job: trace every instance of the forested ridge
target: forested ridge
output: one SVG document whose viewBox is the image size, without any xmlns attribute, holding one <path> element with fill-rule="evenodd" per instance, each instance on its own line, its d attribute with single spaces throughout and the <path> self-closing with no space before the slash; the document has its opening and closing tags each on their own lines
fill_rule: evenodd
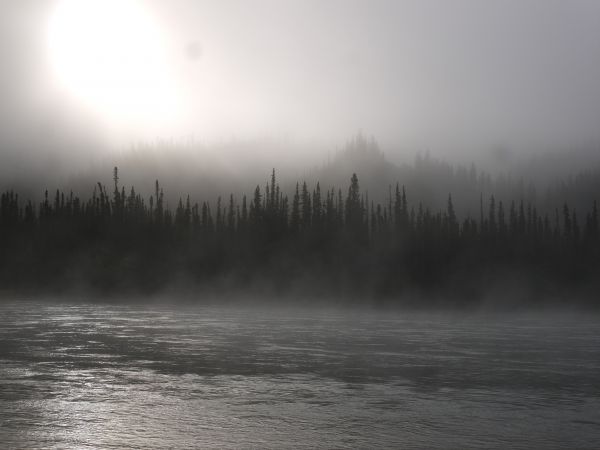
<svg viewBox="0 0 600 450">
<path fill-rule="evenodd" d="M 2 194 L 0 205 L 0 290 L 5 293 L 54 294 L 69 292 L 89 292 L 102 295 L 155 294 L 165 289 L 214 294 L 265 295 L 340 299 L 365 302 L 472 303 L 496 294 L 499 298 L 517 295 L 520 301 L 539 303 L 551 301 L 593 303 L 600 284 L 600 246 L 597 205 L 595 201 L 582 214 L 565 204 L 551 214 L 539 212 L 531 202 L 480 197 L 478 216 L 457 217 L 454 197 L 449 193 L 446 209 L 433 211 L 420 203 L 411 203 L 409 191 L 399 183 L 388 187 L 389 197 L 385 203 L 370 201 L 367 193 L 361 191 L 357 174 L 352 174 L 345 189 L 299 183 L 290 197 L 281 190 L 274 170 L 264 186 L 258 186 L 250 196 L 218 198 L 214 201 L 193 202 L 189 196 L 182 197 L 174 208 L 168 208 L 162 187 L 156 180 L 153 194 L 146 199 L 133 188 L 122 187 L 116 166 L 110 189 L 98 182 L 90 198 L 83 199 L 70 192 L 45 192 L 43 201 L 35 204 L 11 191 Z"/>
</svg>

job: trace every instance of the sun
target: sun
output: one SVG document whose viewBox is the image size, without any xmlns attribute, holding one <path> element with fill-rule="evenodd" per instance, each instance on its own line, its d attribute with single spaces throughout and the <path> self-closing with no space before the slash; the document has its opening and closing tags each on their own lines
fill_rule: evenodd
<svg viewBox="0 0 600 450">
<path fill-rule="evenodd" d="M 164 38 L 160 28 L 140 3 L 133 0 L 62 0 L 57 6 L 49 20 L 47 39 L 49 58 L 55 77 L 68 93 L 98 112 L 113 120 L 130 121 L 151 125 L 151 121 L 159 121 L 173 116 L 175 105 L 175 91 L 169 77 Z"/>
</svg>

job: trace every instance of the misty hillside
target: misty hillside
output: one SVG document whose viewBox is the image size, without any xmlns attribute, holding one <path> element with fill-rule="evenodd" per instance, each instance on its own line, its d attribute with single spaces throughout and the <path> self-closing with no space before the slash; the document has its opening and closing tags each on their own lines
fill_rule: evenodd
<svg viewBox="0 0 600 450">
<path fill-rule="evenodd" d="M 95 183 L 110 184 L 113 167 L 118 166 L 126 186 L 135 186 L 139 193 L 147 197 L 153 192 L 154 182 L 158 179 L 164 188 L 166 202 L 174 206 L 181 196 L 189 194 L 194 201 L 203 201 L 251 192 L 258 185 L 264 188 L 264 181 L 275 167 L 283 192 L 291 196 L 297 183 L 306 182 L 312 189 L 318 181 L 322 189 L 339 188 L 345 192 L 352 174 L 358 174 L 361 188 L 370 202 L 387 204 L 396 185 L 404 186 L 412 201 L 435 210 L 444 208 L 450 193 L 456 200 L 456 212 L 460 217 L 480 215 L 481 199 L 485 202 L 492 195 L 506 203 L 523 201 L 537 204 L 540 211 L 552 213 L 566 202 L 578 210 L 587 209 L 600 191 L 600 166 L 591 160 L 586 166 L 574 164 L 587 150 L 582 150 L 571 155 L 547 155 L 510 161 L 505 170 L 493 173 L 482 170 L 475 163 L 453 164 L 425 153 L 417 153 L 412 163 L 397 164 L 390 161 L 375 139 L 357 134 L 332 156 L 319 164 L 310 164 L 311 155 L 325 152 L 320 148 L 303 150 L 300 144 L 271 140 L 239 141 L 210 145 L 188 142 L 157 141 L 153 143 L 139 144 L 126 151 L 98 160 L 86 168 L 74 169 L 68 164 L 27 165 L 24 161 L 2 177 L 0 187 L 5 190 L 11 189 L 36 202 L 41 201 L 45 190 L 59 189 L 89 196 Z"/>
<path fill-rule="evenodd" d="M 428 153 L 417 153 L 413 163 L 398 165 L 389 161 L 374 139 L 368 139 L 359 134 L 347 143 L 344 149 L 336 154 L 328 164 L 311 172 L 306 179 L 314 184 L 319 181 L 326 186 L 343 186 L 348 184 L 349 174 L 358 173 L 362 188 L 373 202 L 388 203 L 397 184 L 405 187 L 412 200 L 435 210 L 445 208 L 449 193 L 457 200 L 455 207 L 459 215 L 479 216 L 481 200 L 486 201 L 492 195 L 506 203 L 523 201 L 537 204 L 541 211 L 550 212 L 568 203 L 583 211 L 596 199 L 600 190 L 600 165 L 588 165 L 586 171 L 570 172 L 566 169 L 561 169 L 561 165 L 565 160 L 554 155 L 547 155 L 521 161 L 514 161 L 510 169 L 494 174 L 478 169 L 474 163 L 467 165 L 454 165 L 433 157 Z M 569 168 L 574 165 L 563 164 Z"/>
</svg>

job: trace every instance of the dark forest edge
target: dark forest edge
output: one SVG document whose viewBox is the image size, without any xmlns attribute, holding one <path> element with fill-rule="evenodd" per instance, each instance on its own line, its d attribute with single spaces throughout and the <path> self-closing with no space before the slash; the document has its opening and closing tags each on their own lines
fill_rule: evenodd
<svg viewBox="0 0 600 450">
<path fill-rule="evenodd" d="M 46 192 L 42 203 L 22 202 L 14 191 L 2 193 L 0 205 L 0 292 L 5 296 L 62 296 L 86 294 L 100 298 L 151 297 L 162 294 L 207 298 L 229 297 L 327 301 L 367 304 L 423 306 L 469 306 L 488 302 L 496 306 L 597 305 L 600 285 L 600 244 L 596 201 L 582 217 L 566 204 L 552 214 L 538 212 L 535 205 L 520 200 L 506 204 L 494 198 L 480 199 L 479 217 L 457 218 L 453 197 L 449 194 L 446 209 L 434 212 L 420 203 L 411 205 L 404 185 L 391 186 L 389 201 L 383 204 L 370 201 L 367 194 L 361 192 L 356 174 L 352 175 L 347 190 L 298 183 L 291 199 L 281 191 L 274 171 L 263 189 L 258 185 L 250 197 L 220 199 L 215 202 L 192 203 L 189 196 L 180 199 L 174 211 L 167 207 L 159 181 L 147 201 L 132 188 L 127 192 L 119 183 L 118 169 L 114 168 L 112 193 L 99 182 L 90 198 L 84 199 L 58 190 L 52 195 Z"/>
</svg>

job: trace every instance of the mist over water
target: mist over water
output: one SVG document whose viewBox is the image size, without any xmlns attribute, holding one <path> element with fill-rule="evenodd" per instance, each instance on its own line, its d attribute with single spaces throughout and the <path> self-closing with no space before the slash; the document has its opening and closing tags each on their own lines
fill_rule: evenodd
<svg viewBox="0 0 600 450">
<path fill-rule="evenodd" d="M 0 439 L 7 447 L 148 448 L 183 447 L 222 448 L 358 448 L 595 448 L 600 435 L 599 325 L 595 315 L 564 314 L 504 315 L 353 311 L 313 309 L 274 309 L 246 308 L 38 304 L 25 302 L 0 305 Z"/>
</svg>

